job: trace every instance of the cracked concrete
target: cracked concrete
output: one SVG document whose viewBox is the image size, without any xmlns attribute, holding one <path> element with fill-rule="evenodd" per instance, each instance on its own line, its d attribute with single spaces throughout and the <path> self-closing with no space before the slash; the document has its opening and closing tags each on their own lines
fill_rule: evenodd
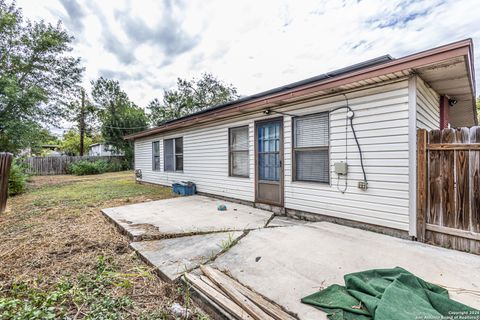
<svg viewBox="0 0 480 320">
<path fill-rule="evenodd" d="M 226 271 L 241 283 L 295 314 L 301 319 L 327 319 L 322 311 L 300 303 L 301 298 L 331 284 L 343 284 L 343 276 L 348 273 L 377 268 L 403 267 L 429 282 L 448 287 L 452 298 L 475 308 L 480 308 L 480 256 L 455 251 L 325 222 L 314 223 L 275 216 L 270 212 L 247 206 L 201 196 L 190 196 L 106 209 L 102 212 L 134 240 L 153 238 L 162 240 L 134 242 L 130 246 L 142 257 L 158 269 L 160 276 L 169 281 L 175 281 L 185 271 L 197 272 L 196 268 L 201 264 L 209 264 L 218 269 Z M 217 211 L 217 204 L 227 204 L 227 211 Z"/>
<path fill-rule="evenodd" d="M 161 277 L 168 281 L 176 281 L 182 274 L 210 261 L 223 251 L 229 249 L 244 232 L 237 231 L 235 232 L 227 232 L 215 233 L 160 240 L 134 242 L 129 245 L 136 251 L 150 264 L 158 269 Z"/>
<path fill-rule="evenodd" d="M 245 205 L 228 202 L 203 196 L 196 196 L 182 197 L 104 209 L 102 210 L 103 214 L 114 221 L 133 241 L 159 239 L 187 235 L 202 234 L 214 232 L 235 231 L 251 230 L 264 227 L 274 213 Z M 217 210 L 217 204 L 227 204 L 227 211 L 221 211 Z"/>
<path fill-rule="evenodd" d="M 460 292 L 450 289 L 451 298 L 476 308 L 480 308 L 480 256 L 432 246 L 362 230 L 325 222 L 271 228 L 266 228 L 252 231 L 227 252 L 219 256 L 210 266 L 226 271 L 240 282 L 299 316 L 300 319 L 327 319 L 324 313 L 300 302 L 301 298 L 332 284 L 344 284 L 343 276 L 348 273 L 377 268 L 391 268 L 399 266 L 430 282 L 451 288 L 460 288 L 470 290 L 475 293 Z"/>
</svg>

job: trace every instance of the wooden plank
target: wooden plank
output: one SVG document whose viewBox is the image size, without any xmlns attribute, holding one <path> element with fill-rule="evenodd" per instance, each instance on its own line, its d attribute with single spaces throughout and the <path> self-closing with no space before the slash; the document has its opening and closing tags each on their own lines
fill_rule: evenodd
<svg viewBox="0 0 480 320">
<path fill-rule="evenodd" d="M 297 319 L 284 311 L 278 306 L 271 302 L 267 300 L 257 293 L 244 286 L 238 282 L 217 270 L 210 268 L 212 272 L 216 272 L 218 276 L 222 277 L 229 283 L 245 296 L 252 301 L 268 314 L 277 320 L 294 320 Z"/>
<path fill-rule="evenodd" d="M 457 229 L 455 228 L 451 228 L 443 226 L 440 226 L 432 224 L 426 224 L 426 230 L 428 230 L 440 233 L 451 235 L 468 239 L 476 240 L 480 240 L 480 233 Z"/>
<path fill-rule="evenodd" d="M 198 277 L 191 273 L 186 273 L 184 276 L 187 281 L 206 296 L 211 299 L 228 313 L 240 320 L 247 319 L 252 319 L 252 317 L 244 310 L 241 307 L 211 286 L 203 281 Z"/>
<path fill-rule="evenodd" d="M 203 275 L 198 275 L 199 278 L 204 282 L 214 289 L 217 290 L 218 293 L 224 296 L 224 297 L 229 299 L 218 286 L 213 283 L 207 276 Z"/>
<path fill-rule="evenodd" d="M 469 253 L 476 254 L 480 255 L 480 241 L 476 240 L 468 239 L 463 237 L 459 237 L 454 235 L 442 233 L 440 233 L 430 230 L 426 230 L 426 236 L 429 237 L 433 237 L 433 235 L 442 235 L 450 238 L 454 240 L 450 242 L 454 245 L 451 247 L 449 247 L 449 249 L 467 252 Z M 461 246 L 457 246 L 457 242 L 462 244 Z M 446 246 L 439 244 L 440 245 L 444 247 L 446 247 Z"/>
<path fill-rule="evenodd" d="M 455 153 L 455 183 L 456 189 L 455 208 L 455 223 L 453 227 L 464 230 L 469 230 L 470 224 L 470 199 L 469 195 L 470 191 L 469 174 L 469 151 L 458 149 Z M 469 143 L 469 128 L 460 128 L 456 130 L 456 143 Z"/>
<path fill-rule="evenodd" d="M 429 170 L 428 185 L 428 206 L 427 210 L 426 223 L 441 225 L 441 186 L 442 184 L 440 162 L 440 151 L 432 150 L 428 152 L 428 166 Z M 428 144 L 441 142 L 441 130 L 433 130 L 429 132 L 428 139 L 429 139 Z M 431 233 L 426 233 L 425 242 L 436 244 L 441 244 L 442 235 Z"/>
<path fill-rule="evenodd" d="M 455 222 L 456 218 L 455 211 L 455 179 L 454 175 L 455 155 L 454 153 L 446 151 L 440 151 L 441 153 L 440 157 L 441 165 L 442 189 L 441 203 L 442 207 L 442 225 L 447 227 L 454 228 L 456 223 Z M 455 129 L 446 128 L 442 130 L 441 139 L 442 143 L 451 143 L 455 142 Z"/>
<path fill-rule="evenodd" d="M 417 239 L 421 242 L 425 242 L 425 229 L 427 210 L 427 199 L 428 193 L 427 176 L 428 178 L 427 169 L 427 153 L 426 149 L 427 141 L 427 131 L 423 129 L 417 130 L 417 214 Z"/>
<path fill-rule="evenodd" d="M 443 150 L 447 151 L 462 150 L 476 150 L 480 151 L 480 144 L 476 143 L 469 143 L 461 144 L 457 142 L 458 143 L 441 143 L 429 144 L 427 147 L 428 150 Z M 461 128 L 458 130 L 467 130 L 468 132 L 468 128 Z"/>
<path fill-rule="evenodd" d="M 470 226 L 470 230 L 474 232 L 480 232 L 480 151 L 470 151 L 470 187 L 471 191 L 470 196 L 471 209 Z M 476 143 L 480 142 L 480 126 L 470 128 L 470 143 Z"/>
<path fill-rule="evenodd" d="M 430 170 L 429 179 L 429 213 L 426 220 L 427 223 L 436 224 L 440 224 L 441 220 L 441 187 L 442 181 L 441 177 L 440 156 L 440 151 L 433 151 L 433 150 L 429 152 L 429 172 Z M 441 130 L 433 130 L 429 132 L 429 143 L 435 143 L 440 142 L 441 136 Z"/>
<path fill-rule="evenodd" d="M 212 268 L 204 266 L 200 266 L 200 268 L 205 275 L 213 282 L 228 296 L 237 304 L 240 306 L 251 315 L 253 319 L 260 320 L 267 320 L 274 319 L 242 294 L 234 287 L 224 280 L 224 278 L 219 276 L 214 272 L 212 272 Z"/>
<path fill-rule="evenodd" d="M 0 155 L 0 213 L 3 213 L 6 209 L 8 194 L 8 186 L 9 176 L 11 165 L 14 156 L 10 153 L 6 153 L 2 152 Z"/>
</svg>

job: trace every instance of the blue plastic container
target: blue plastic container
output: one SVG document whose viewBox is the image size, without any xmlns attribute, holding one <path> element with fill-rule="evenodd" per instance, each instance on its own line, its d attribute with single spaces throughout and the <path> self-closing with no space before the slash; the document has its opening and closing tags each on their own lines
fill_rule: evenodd
<svg viewBox="0 0 480 320">
<path fill-rule="evenodd" d="M 174 193 L 186 196 L 195 194 L 196 192 L 196 184 L 190 181 L 183 181 L 181 182 L 172 184 L 172 190 Z"/>
</svg>

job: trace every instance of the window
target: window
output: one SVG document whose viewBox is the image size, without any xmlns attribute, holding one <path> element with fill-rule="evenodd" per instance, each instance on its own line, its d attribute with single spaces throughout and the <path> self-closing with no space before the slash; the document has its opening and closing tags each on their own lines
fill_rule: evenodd
<svg viewBox="0 0 480 320">
<path fill-rule="evenodd" d="M 175 170 L 178 171 L 183 171 L 183 138 L 176 138 L 175 140 L 174 138 L 175 152 Z"/>
<path fill-rule="evenodd" d="M 164 140 L 164 171 L 183 171 L 183 137 L 179 137 L 181 138 L 169 139 Z"/>
<path fill-rule="evenodd" d="M 329 113 L 319 113 L 316 114 L 294 118 L 294 164 L 293 166 L 294 180 L 299 181 L 329 182 Z"/>
<path fill-rule="evenodd" d="M 250 127 L 246 126 L 229 129 L 229 176 L 248 177 L 249 175 L 249 161 L 248 140 L 249 128 Z"/>
<path fill-rule="evenodd" d="M 152 143 L 152 170 L 155 171 L 160 171 L 160 148 L 159 141 L 155 141 L 153 142 Z"/>
</svg>

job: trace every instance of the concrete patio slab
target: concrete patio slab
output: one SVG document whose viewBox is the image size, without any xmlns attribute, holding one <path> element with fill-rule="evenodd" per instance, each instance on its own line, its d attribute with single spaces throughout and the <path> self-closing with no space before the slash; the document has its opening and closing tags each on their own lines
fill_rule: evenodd
<svg viewBox="0 0 480 320">
<path fill-rule="evenodd" d="M 302 319 L 327 319 L 324 313 L 310 306 L 299 303 L 301 298 L 334 283 L 344 284 L 343 279 L 344 274 L 376 268 L 389 268 L 400 266 L 430 282 L 448 287 L 452 298 L 475 308 L 480 308 L 480 296 L 474 294 L 455 292 L 456 289 L 480 290 L 480 256 L 445 249 L 325 222 L 320 222 L 288 227 L 268 228 L 252 231 L 227 252 L 219 256 L 211 265 L 217 269 L 226 270 L 240 282 L 296 314 Z"/>
<path fill-rule="evenodd" d="M 271 212 L 244 205 L 196 195 L 195 196 L 183 197 L 148 202 L 112 208 L 102 209 L 103 213 L 117 224 L 121 229 L 135 241 L 142 240 L 167 238 L 177 236 L 227 231 L 239 231 L 263 228 L 273 215 Z M 228 207 L 226 211 L 217 211 L 217 204 L 224 204 Z"/>
<path fill-rule="evenodd" d="M 200 264 L 204 264 L 218 255 L 223 250 L 228 249 L 244 232 L 225 232 L 191 236 L 160 240 L 136 242 L 131 243 L 130 246 L 149 263 L 157 268 L 161 277 L 168 281 L 174 281 L 184 273 L 198 267 Z"/>
</svg>

